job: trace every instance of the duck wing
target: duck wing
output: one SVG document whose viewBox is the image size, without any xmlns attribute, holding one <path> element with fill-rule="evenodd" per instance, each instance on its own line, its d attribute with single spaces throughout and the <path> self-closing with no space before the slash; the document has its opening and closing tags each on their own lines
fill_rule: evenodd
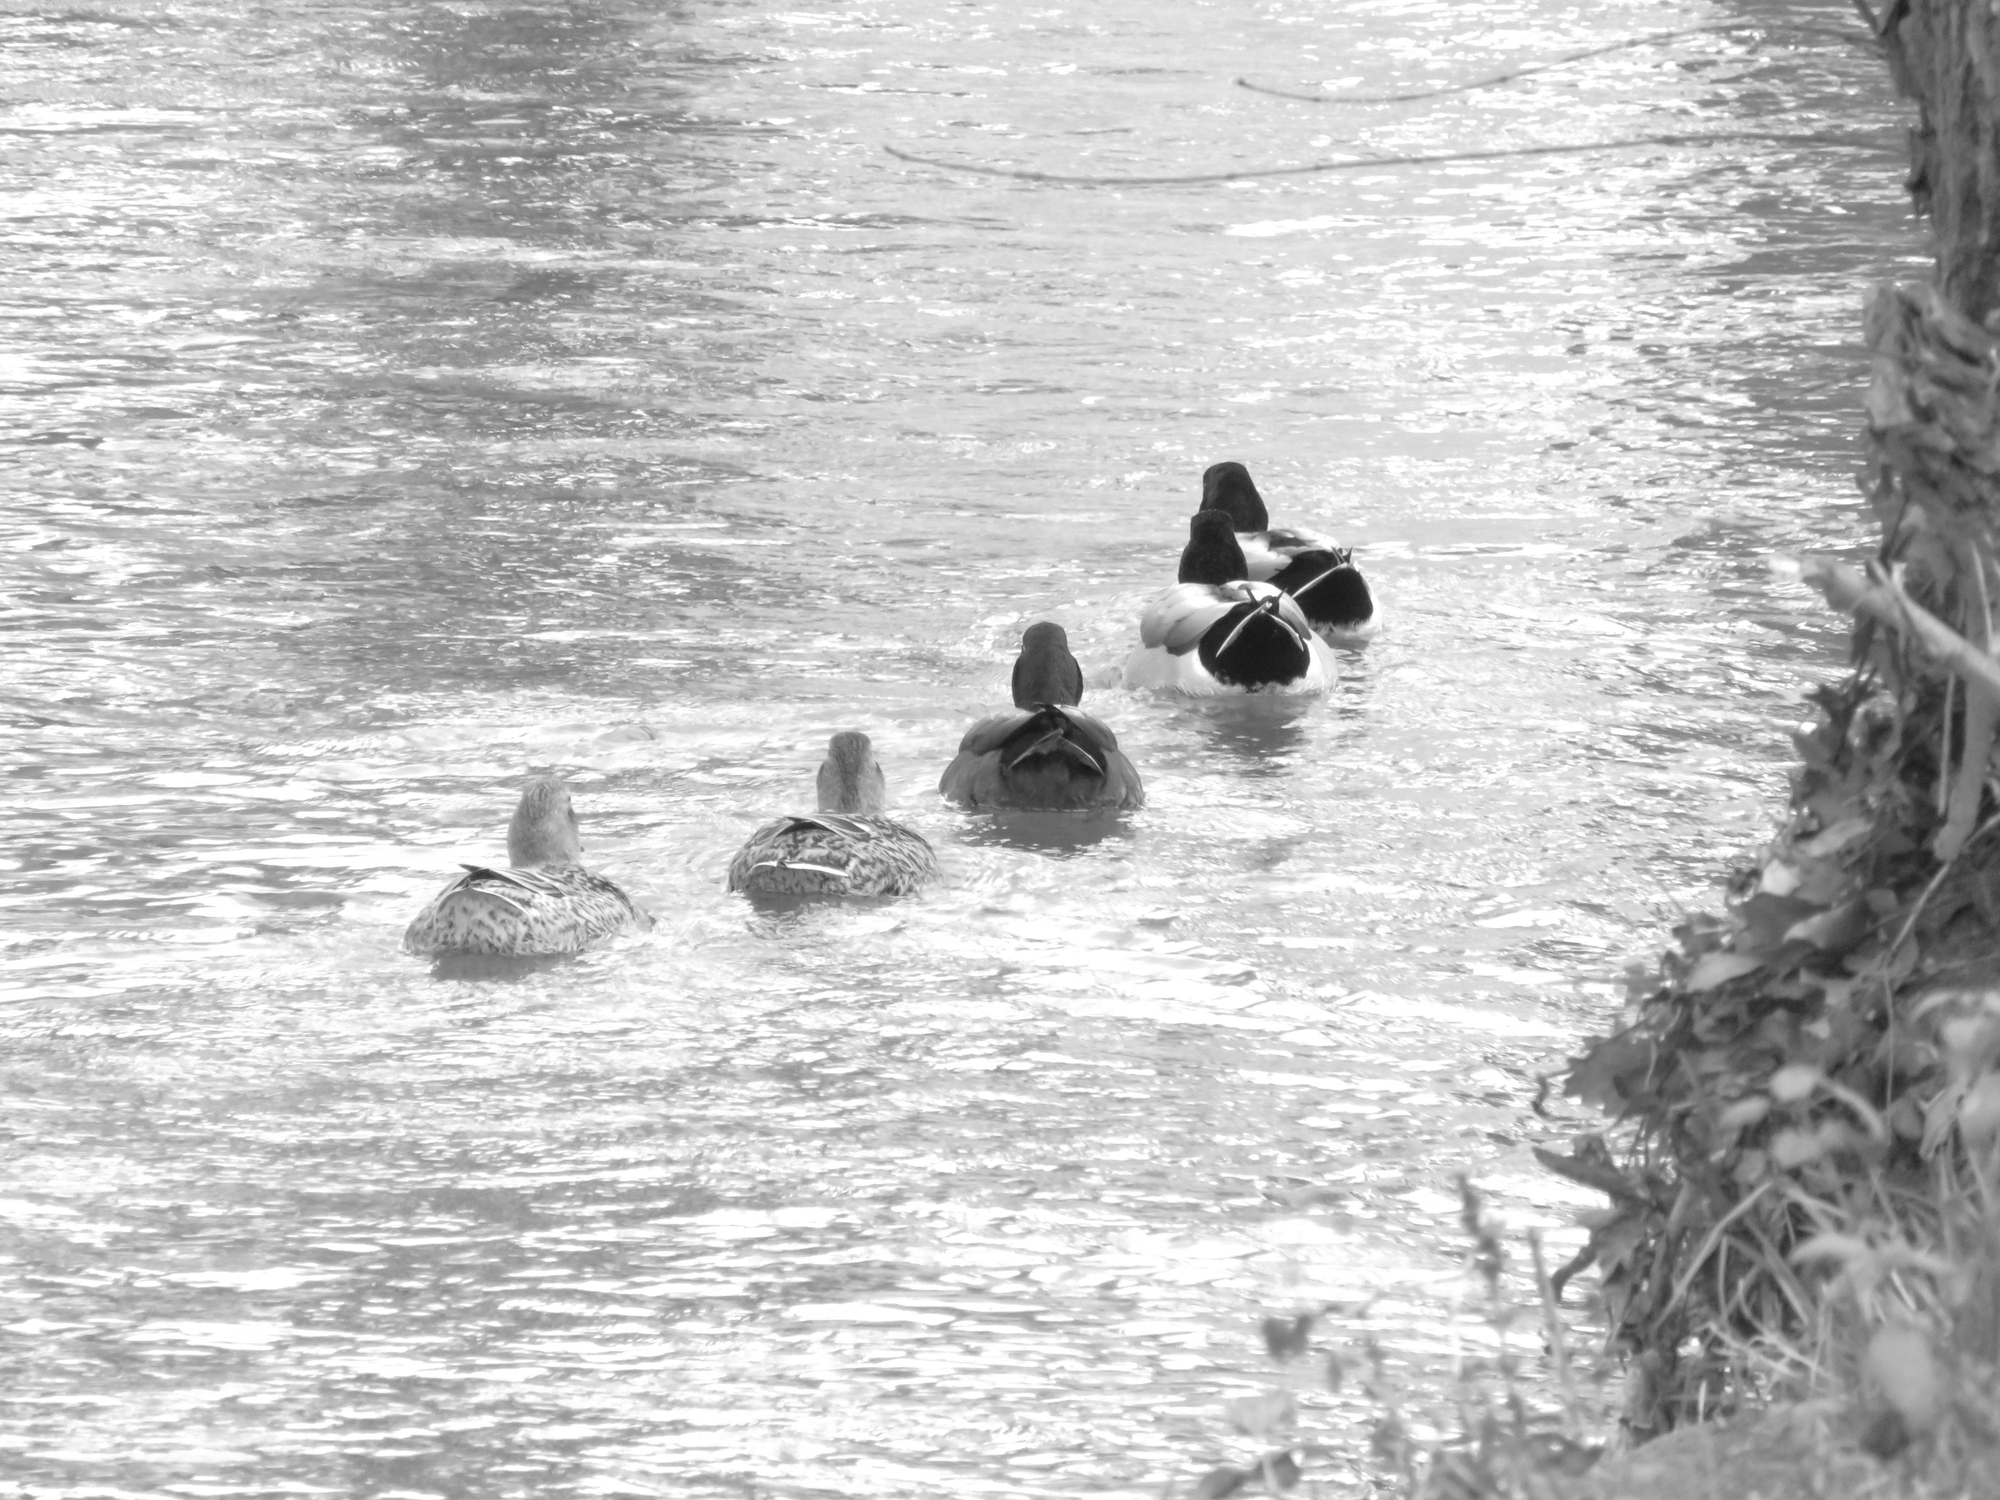
<svg viewBox="0 0 2000 1500">
<path fill-rule="evenodd" d="M 650 930 L 654 921 L 614 882 L 574 865 L 503 869 L 465 864 L 464 871 L 421 911 L 404 933 L 404 950 L 418 955 L 467 954 L 525 956 L 572 953 L 629 927 Z"/>
<path fill-rule="evenodd" d="M 1142 615 L 1140 625 L 1141 642 L 1145 648 L 1163 648 L 1176 657 L 1194 650 L 1208 630 L 1241 604 L 1267 596 L 1272 591 L 1269 586 L 1245 581 L 1218 585 L 1189 583 L 1177 584 L 1158 595 Z"/>
<path fill-rule="evenodd" d="M 1144 805 L 1143 784 L 1133 763 L 1119 748 L 1115 734 L 1108 725 L 1094 716 L 1070 707 L 1057 707 L 1056 711 L 1064 716 L 1076 741 L 1087 745 L 1096 761 L 1102 766 L 1103 790 L 1095 805 L 1109 807 L 1136 808 Z"/>
<path fill-rule="evenodd" d="M 889 819 L 822 813 L 781 817 L 756 831 L 731 861 L 727 888 L 765 896 L 822 895 L 904 895 L 938 872 L 934 852 L 921 835 Z"/>
<path fill-rule="evenodd" d="M 1143 806 L 1143 789 L 1129 759 L 1118 750 L 1116 736 L 1101 720 L 1066 705 L 1044 704 L 1020 714 L 995 716 L 974 726 L 940 781 L 940 792 L 965 807 L 1053 811 Z"/>
<path fill-rule="evenodd" d="M 1257 581 L 1272 581 L 1302 553 L 1339 550 L 1331 540 L 1313 533 L 1292 529 L 1279 528 L 1258 532 L 1236 532 L 1236 539 L 1245 556 L 1247 578 Z"/>
</svg>

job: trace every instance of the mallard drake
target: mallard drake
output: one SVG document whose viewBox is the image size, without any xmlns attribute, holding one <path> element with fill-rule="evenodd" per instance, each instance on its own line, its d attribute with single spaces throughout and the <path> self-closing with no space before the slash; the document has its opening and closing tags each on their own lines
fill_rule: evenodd
<svg viewBox="0 0 2000 1500">
<path fill-rule="evenodd" d="M 1201 697 L 1253 691 L 1314 692 L 1330 690 L 1338 678 L 1333 652 L 1313 629 L 1295 600 L 1274 585 L 1244 578 L 1245 559 L 1226 512 L 1207 509 L 1190 518 L 1190 539 L 1181 558 L 1178 584 L 1157 596 L 1141 617 L 1141 645 L 1127 658 L 1122 679 L 1126 688 L 1173 691 Z"/>
<path fill-rule="evenodd" d="M 1013 670 L 1012 693 L 1018 712 L 982 718 L 965 733 L 955 757 L 940 778 L 939 792 L 964 807 L 986 810 L 1069 810 L 1139 808 L 1145 799 L 1141 780 L 1107 725 L 1078 709 L 1083 689 L 1082 674 L 1060 625 L 1044 621 L 1028 627 Z"/>
<path fill-rule="evenodd" d="M 1227 512 L 1246 560 L 1246 578 L 1276 585 L 1297 600 L 1312 627 L 1324 637 L 1351 637 L 1365 632 L 1374 622 L 1375 606 L 1369 586 L 1352 561 L 1351 549 L 1341 548 L 1327 538 L 1306 531 L 1271 528 L 1268 510 L 1245 465 L 1227 460 L 1210 466 L 1204 474 L 1201 509 Z"/>
<path fill-rule="evenodd" d="M 886 782 L 867 734 L 846 730 L 833 735 L 817 777 L 818 813 L 776 819 L 757 830 L 735 855 L 728 871 L 728 889 L 758 896 L 838 895 L 855 896 L 903 896 L 937 874 L 936 854 L 920 834 L 883 816 Z"/>
<path fill-rule="evenodd" d="M 409 925 L 402 944 L 408 953 L 429 957 L 456 955 L 528 956 L 572 953 L 625 929 L 649 930 L 653 921 L 615 883 L 582 867 L 580 834 L 567 787 L 559 776 L 552 774 L 534 777 L 524 789 L 508 829 L 508 869 L 465 865 L 466 873 L 444 888 Z"/>
</svg>

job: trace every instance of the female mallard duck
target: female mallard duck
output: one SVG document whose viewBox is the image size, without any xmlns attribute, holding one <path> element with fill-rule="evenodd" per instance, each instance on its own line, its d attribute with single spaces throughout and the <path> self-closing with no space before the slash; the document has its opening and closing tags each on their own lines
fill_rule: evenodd
<svg viewBox="0 0 2000 1500">
<path fill-rule="evenodd" d="M 856 896 L 898 896 L 909 894 L 938 872 L 934 850 L 918 833 L 883 816 L 886 782 L 866 734 L 849 730 L 833 735 L 817 778 L 819 813 L 780 818 L 758 829 L 732 859 L 727 889 L 757 896 L 837 895 Z"/>
<path fill-rule="evenodd" d="M 1293 598 L 1271 584 L 1246 580 L 1244 555 L 1225 511 L 1205 510 L 1190 518 L 1190 539 L 1181 558 L 1178 584 L 1159 595 L 1141 616 L 1141 645 L 1129 655 L 1122 677 L 1126 688 L 1161 690 L 1206 696 L 1270 689 L 1281 692 L 1328 691 L 1338 678 L 1333 653 L 1312 627 Z"/>
<path fill-rule="evenodd" d="M 1314 629 L 1327 638 L 1362 634 L 1373 624 L 1375 609 L 1369 586 L 1352 561 L 1351 550 L 1338 547 L 1328 539 L 1303 531 L 1271 528 L 1267 508 L 1244 464 L 1227 460 L 1210 466 L 1204 473 L 1201 509 L 1227 512 L 1246 561 L 1248 579 L 1272 583 L 1294 598 Z"/>
<path fill-rule="evenodd" d="M 422 910 L 407 929 L 402 945 L 409 954 L 430 957 L 454 955 L 526 956 L 568 954 L 628 928 L 651 929 L 652 921 L 614 882 L 583 869 L 577 822 L 566 786 L 558 775 L 534 777 L 523 792 L 508 828 L 508 870 L 471 865 Z"/>
<path fill-rule="evenodd" d="M 1082 671 L 1068 648 L 1065 630 L 1051 622 L 1038 622 L 1026 630 L 1013 672 L 1012 695 L 1019 712 L 985 717 L 968 730 L 938 786 L 942 795 L 972 809 L 1059 810 L 1137 808 L 1144 805 L 1143 783 L 1107 725 L 1076 708 L 1083 691 Z"/>
</svg>

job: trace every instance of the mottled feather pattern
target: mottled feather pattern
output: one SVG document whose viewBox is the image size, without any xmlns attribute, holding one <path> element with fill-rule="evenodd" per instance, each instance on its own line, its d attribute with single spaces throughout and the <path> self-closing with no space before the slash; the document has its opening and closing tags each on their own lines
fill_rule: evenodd
<svg viewBox="0 0 2000 1500">
<path fill-rule="evenodd" d="M 728 890 L 765 895 L 901 896 L 912 893 L 939 871 L 934 851 L 922 836 L 890 819 L 823 812 L 779 818 L 759 828 L 736 854 L 729 869 Z"/>
<path fill-rule="evenodd" d="M 466 873 L 450 884 L 418 914 L 405 932 L 404 950 L 421 957 L 454 954 L 527 956 L 571 953 L 630 928 L 645 932 L 653 923 L 616 884 L 575 864 L 506 869 L 466 865 Z"/>
</svg>

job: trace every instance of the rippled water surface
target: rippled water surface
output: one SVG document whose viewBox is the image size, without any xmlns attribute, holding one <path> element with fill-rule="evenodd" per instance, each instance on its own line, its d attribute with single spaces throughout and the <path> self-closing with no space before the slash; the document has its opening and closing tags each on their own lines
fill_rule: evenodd
<svg viewBox="0 0 2000 1500">
<path fill-rule="evenodd" d="M 1838 666 L 1837 623 L 1765 575 L 1770 550 L 1855 544 L 1859 289 L 1910 267 L 1897 108 L 1843 5 L 1110 0 L 1040 7 L 888 0 L 799 11 L 746 1 L 168 3 L 0 15 L 0 255 L 8 814 L 0 1274 L 0 1494 L 31 1496 L 1140 1496 L 1234 1451 L 1219 1406 L 1264 1379 L 1258 1315 L 1333 1297 L 1416 1389 L 1441 1387 L 1466 1318 L 1452 1173 L 1473 1171 L 1519 1230 L 1591 1204 L 1535 1167 L 1534 1077 L 1613 1010 L 1616 980 L 1769 824 L 1803 687 Z M 1205 464 L 1248 462 L 1279 515 L 1352 541 L 1386 608 L 1331 700 L 1190 708 L 1115 687 L 1140 606 L 1170 576 Z M 495 859 L 525 769 L 569 775 L 592 859 L 663 917 L 655 934 L 504 983 L 437 978 L 397 950 L 402 924 L 461 859 Z M 1146 812 L 1055 846 L 942 806 L 934 782 L 969 719 L 1004 702 L 1014 642 L 1035 618 L 1060 620 L 1152 794 Z M 946 879 L 905 904 L 761 918 L 720 889 L 729 852 L 765 816 L 804 805 L 827 734 L 846 726 L 876 738 L 899 812 L 938 844 Z M 1362 106 L 1251 92 L 1412 92 L 1662 29 L 1744 22 L 1486 89 Z M 1344 1391 L 1310 1400 L 1328 1494 L 1367 1488 L 1366 1402 Z M 1215 173 L 1664 135 L 1676 144 L 1214 180 Z M 970 175 L 890 155 L 1072 176 L 1210 179 L 1096 186 Z"/>
</svg>

